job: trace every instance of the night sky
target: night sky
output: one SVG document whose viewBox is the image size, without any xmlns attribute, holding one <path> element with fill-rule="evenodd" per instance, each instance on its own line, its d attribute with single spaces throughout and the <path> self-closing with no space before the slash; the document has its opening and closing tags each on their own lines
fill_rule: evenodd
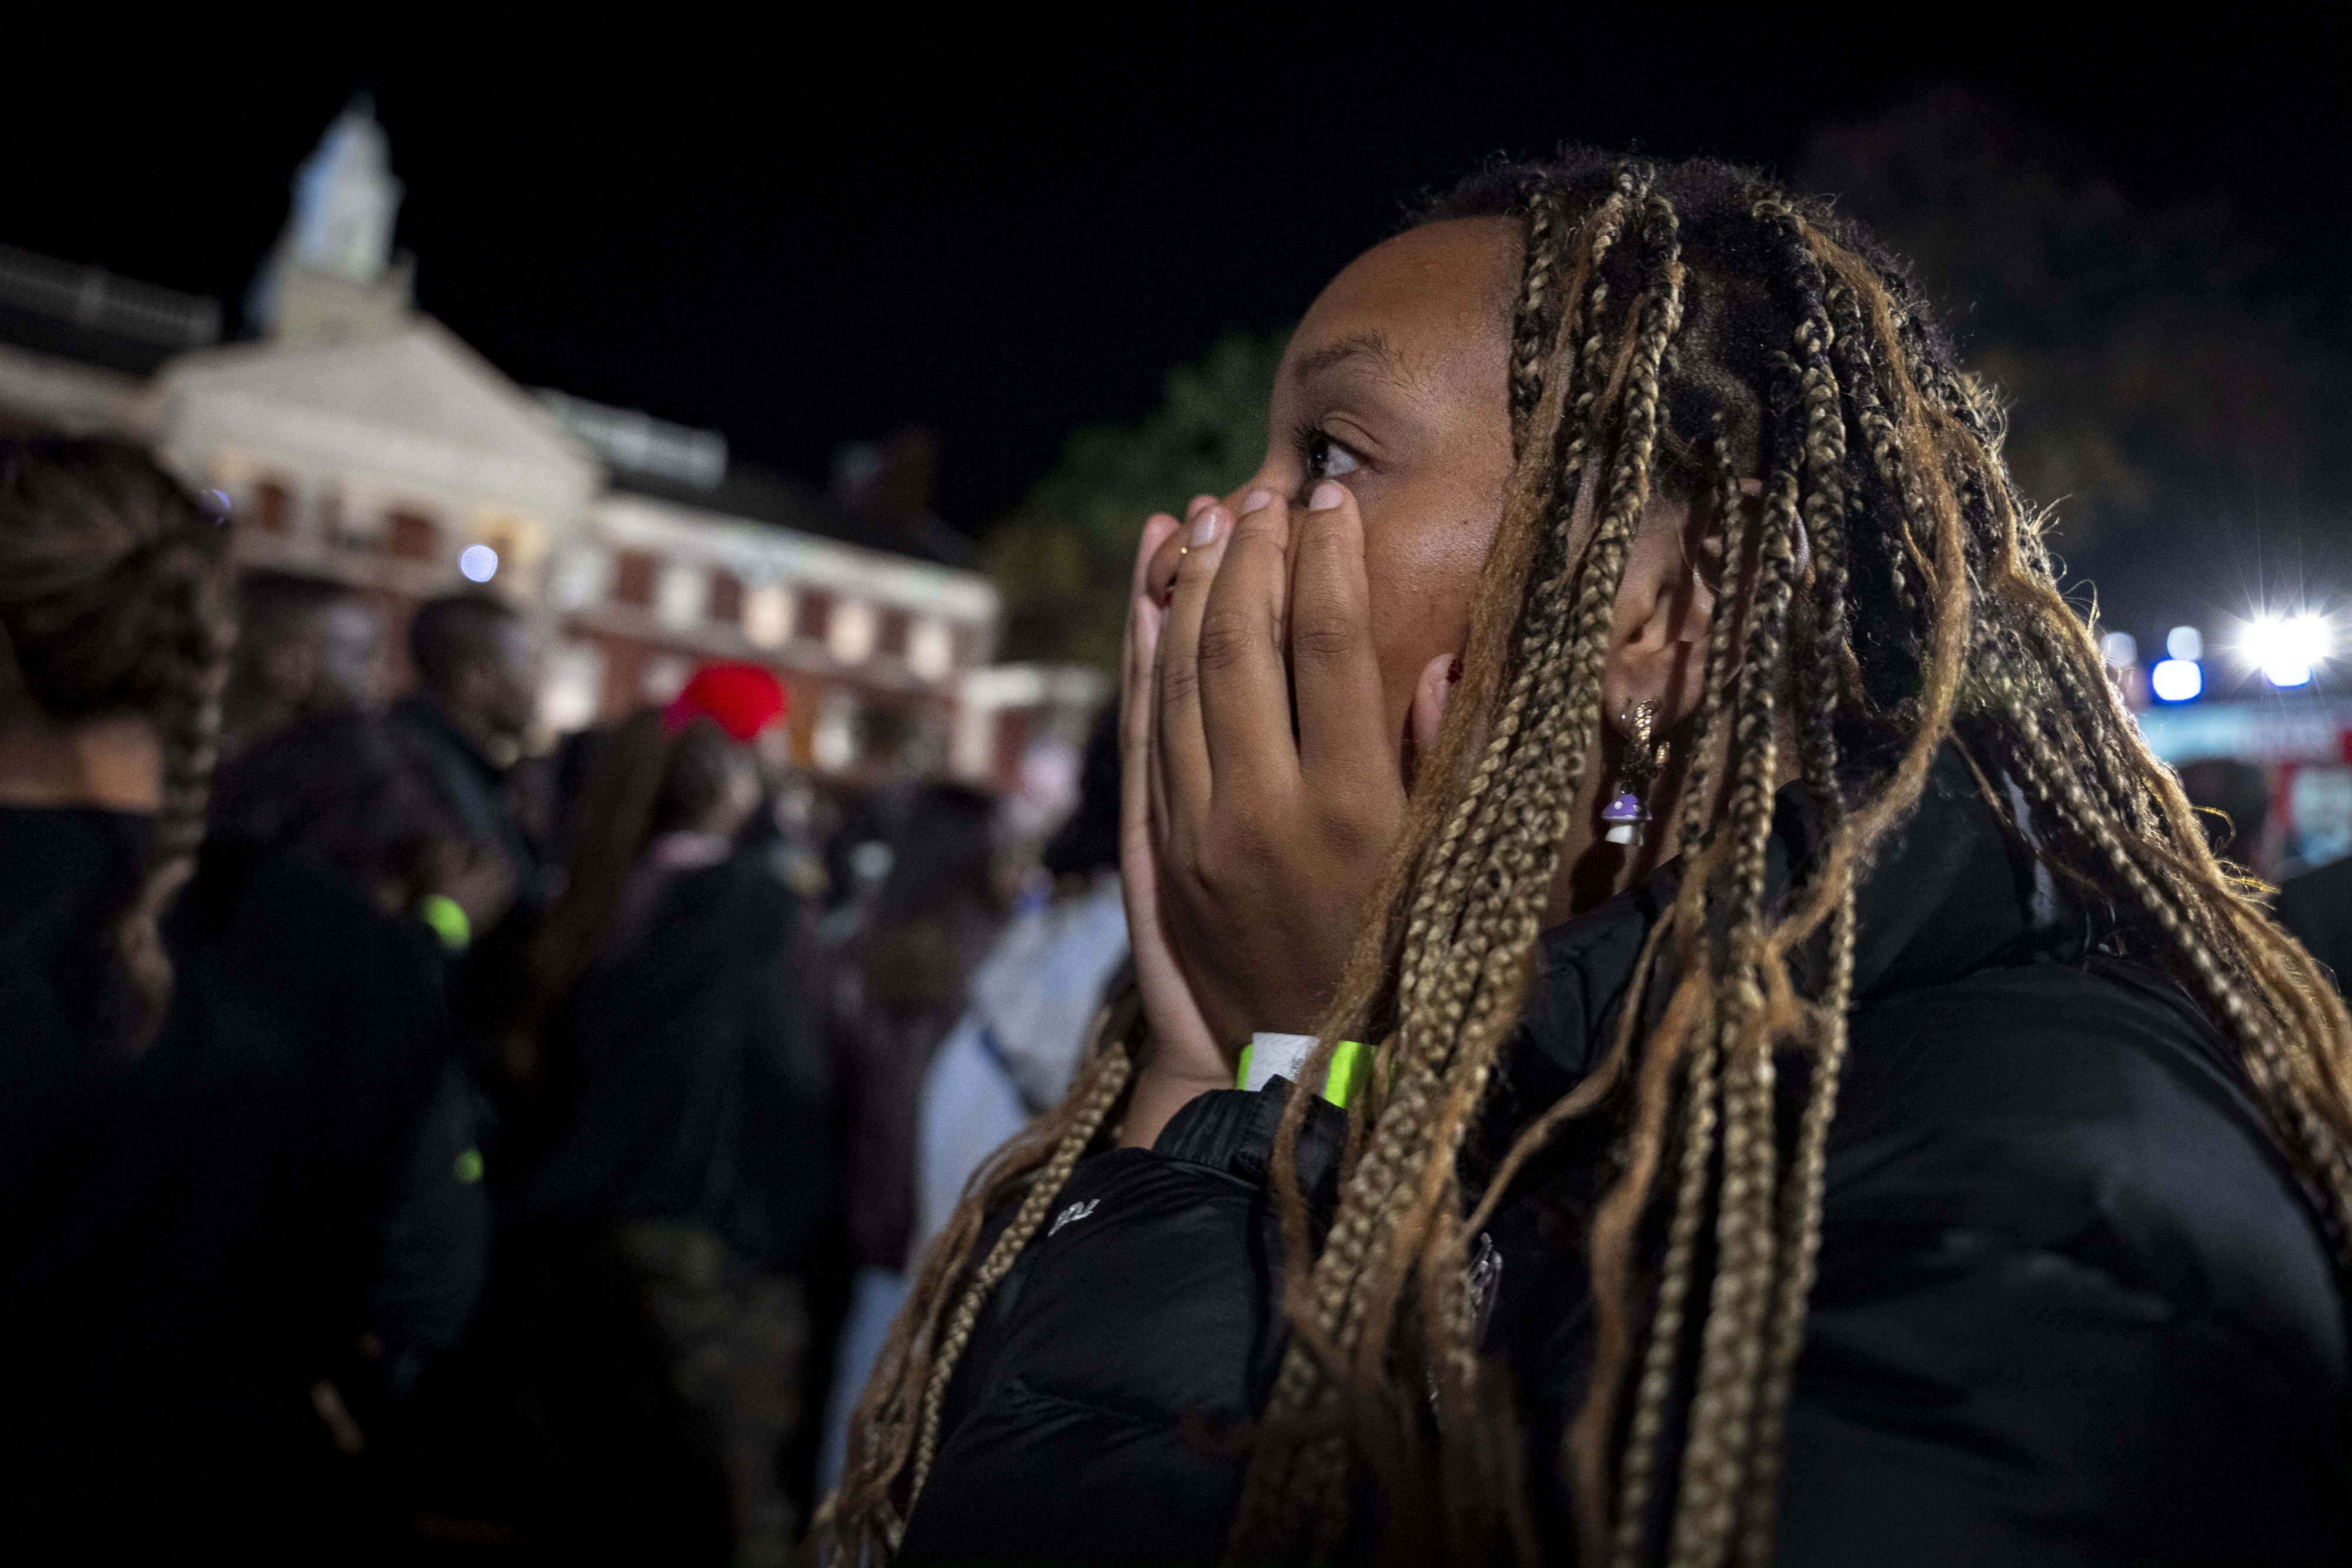
<svg viewBox="0 0 2352 1568">
<path fill-rule="evenodd" d="M 232 38 L 212 29 L 177 40 L 122 22 L 75 37 L 16 41 L 0 116 L 9 171 L 0 241 L 237 304 L 285 219 L 290 173 L 355 89 L 373 92 L 406 193 L 398 243 L 416 255 L 419 302 L 514 378 L 726 431 L 737 454 L 818 477 L 835 443 L 925 421 L 943 436 L 940 512 L 976 533 L 1015 503 L 1075 425 L 1143 412 L 1169 363 L 1201 351 L 1223 328 L 1292 320 L 1331 272 L 1394 224 L 1400 198 L 1500 150 L 1536 151 L 1565 136 L 1786 164 L 1816 120 L 1862 117 L 1931 83 L 1956 79 L 2026 110 L 2146 200 L 2220 193 L 2303 274 L 2339 288 L 2347 267 L 2344 119 L 2336 47 L 2264 30 L 2259 46 L 2200 37 L 2098 46 L 1963 24 L 1960 7 L 1859 13 L 1827 32 L 1799 31 L 1826 8 L 1778 7 L 1790 21 L 1737 32 L 1680 13 L 1550 7 L 1557 24 L 1463 26 L 1444 36 L 1346 7 L 1283 31 L 1131 11 L 1101 33 L 950 32 L 892 6 L 740 30 L 680 11 L 637 7 L 594 34 L 582 14 L 527 45 L 373 11 L 370 40 L 337 39 L 297 24 Z M 1923 49 L 1927 20 L 1984 38 Z"/>
</svg>

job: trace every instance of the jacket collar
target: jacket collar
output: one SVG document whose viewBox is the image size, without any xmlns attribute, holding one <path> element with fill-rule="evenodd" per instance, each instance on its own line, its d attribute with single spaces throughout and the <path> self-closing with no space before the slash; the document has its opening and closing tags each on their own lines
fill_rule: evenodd
<svg viewBox="0 0 2352 1568">
<path fill-rule="evenodd" d="M 2045 959 L 2078 960 L 2113 934 L 2113 915 L 2088 907 L 2058 883 L 2034 845 L 2032 813 L 2015 784 L 1994 773 L 1991 786 L 2005 791 L 2016 830 L 1993 810 L 1966 758 L 1948 741 L 1932 764 L 1919 804 L 1885 841 L 1857 887 L 1853 1003 L 1861 1006 L 1890 994 L 1956 980 L 1979 970 Z M 1684 867 L 1679 858 L 1601 905 L 1543 934 L 1538 975 L 1528 998 L 1508 1070 L 1528 1100 L 1552 1085 L 1561 1093 L 1592 1070 L 1607 1052 L 1643 939 L 1679 891 Z M 1785 908 L 1789 889 L 1811 872 L 1826 838 L 1821 800 L 1801 780 L 1779 791 L 1767 862 L 1767 906 Z M 1795 958 L 1792 977 L 1800 991 L 1816 995 L 1825 965 L 1827 936 L 1823 930 Z M 1675 979 L 1671 952 L 1662 948 L 1645 992 L 1645 1024 L 1655 1022 Z"/>
</svg>

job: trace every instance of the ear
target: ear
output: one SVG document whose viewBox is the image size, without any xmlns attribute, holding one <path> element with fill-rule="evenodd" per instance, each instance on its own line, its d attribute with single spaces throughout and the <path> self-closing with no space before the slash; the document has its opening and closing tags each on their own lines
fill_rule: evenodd
<svg viewBox="0 0 2352 1568">
<path fill-rule="evenodd" d="M 1621 731 L 1634 702 L 1655 702 L 1662 729 L 1672 730 L 1696 712 L 1703 697 L 1706 647 L 1717 609 L 1725 542 L 1724 520 L 1711 487 L 1696 486 L 1687 497 L 1654 501 L 1631 548 L 1618 599 L 1603 685 L 1603 721 Z M 1763 493 L 1760 482 L 1748 479 L 1740 485 L 1753 517 Z"/>
<path fill-rule="evenodd" d="M 1409 714 L 1406 784 L 1410 789 L 1420 759 L 1434 750 L 1444 714 L 1461 673 L 1460 656 L 1448 653 L 1434 656 L 1424 667 L 1417 682 Z"/>
</svg>

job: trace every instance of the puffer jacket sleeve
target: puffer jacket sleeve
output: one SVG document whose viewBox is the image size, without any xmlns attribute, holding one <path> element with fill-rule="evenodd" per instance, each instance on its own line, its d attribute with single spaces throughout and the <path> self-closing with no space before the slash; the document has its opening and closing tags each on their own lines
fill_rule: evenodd
<svg viewBox="0 0 2352 1568">
<path fill-rule="evenodd" d="M 1290 1085 L 1279 1079 L 1264 1090 L 1203 1094 L 1173 1118 L 1154 1149 L 1105 1152 L 1081 1161 L 1047 1221 L 985 1307 L 950 1385 L 940 1448 L 896 1560 L 898 1564 L 1212 1563 L 1220 1557 L 1244 1466 L 1235 1435 L 1261 1406 L 1282 1354 L 1280 1216 L 1268 1177 L 1274 1132 Z M 1318 1231 L 1328 1212 L 1345 1117 L 1318 1099 L 1302 1132 L 1297 1170 Z M 975 1257 L 1007 1218 L 996 1216 Z"/>
</svg>

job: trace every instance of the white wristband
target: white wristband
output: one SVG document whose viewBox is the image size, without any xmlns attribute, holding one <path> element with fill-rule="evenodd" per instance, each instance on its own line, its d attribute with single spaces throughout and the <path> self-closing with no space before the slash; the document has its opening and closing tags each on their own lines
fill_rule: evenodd
<svg viewBox="0 0 2352 1568">
<path fill-rule="evenodd" d="M 1257 1031 L 1254 1032 L 1243 1063 L 1240 1087 L 1246 1091 L 1258 1091 L 1277 1076 L 1297 1082 L 1299 1071 L 1319 1040 L 1317 1035 Z"/>
</svg>

